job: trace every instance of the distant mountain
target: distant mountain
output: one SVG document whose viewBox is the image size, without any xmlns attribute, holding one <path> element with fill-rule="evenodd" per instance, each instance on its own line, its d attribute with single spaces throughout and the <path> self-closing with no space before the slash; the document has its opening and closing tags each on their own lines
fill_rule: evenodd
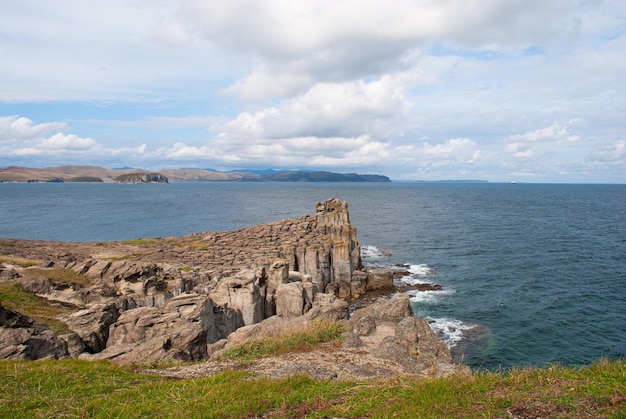
<svg viewBox="0 0 626 419">
<path fill-rule="evenodd" d="M 140 168 L 110 169 L 98 166 L 65 166 L 38 168 L 31 168 L 16 166 L 0 168 L 0 182 L 114 182 L 122 175 L 151 173 L 162 176 L 172 182 L 211 181 L 225 181 L 300 182 L 391 182 L 388 177 L 380 175 L 361 175 L 354 173 L 345 174 L 322 171 L 277 171 L 272 169 L 230 172 L 222 172 L 211 169 L 163 169 L 156 171 L 144 170 Z"/>
<path fill-rule="evenodd" d="M 473 179 L 463 180 L 458 180 L 452 179 L 450 180 L 396 180 L 393 182 L 402 183 L 489 183 L 489 181 L 485 180 L 477 180 Z"/>
<path fill-rule="evenodd" d="M 290 182 L 391 182 L 388 177 L 380 175 L 361 175 L 354 173 L 343 174 L 324 171 L 311 172 L 297 171 L 291 171 L 287 172 L 270 173 L 259 176 L 259 181 Z"/>
</svg>

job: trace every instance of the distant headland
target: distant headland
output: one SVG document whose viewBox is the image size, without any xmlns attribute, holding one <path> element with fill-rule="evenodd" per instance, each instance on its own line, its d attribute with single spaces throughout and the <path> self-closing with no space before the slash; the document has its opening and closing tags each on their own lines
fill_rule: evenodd
<svg viewBox="0 0 626 419">
<path fill-rule="evenodd" d="M 266 170 L 262 171 L 252 170 L 230 171 L 226 172 L 209 169 L 186 168 L 180 169 L 163 169 L 156 171 L 150 171 L 137 168 L 129 168 L 111 169 L 98 166 L 65 165 L 56 167 L 34 168 L 15 166 L 0 168 L 0 182 L 95 182 L 118 183 L 159 183 L 208 181 L 221 182 L 228 181 L 251 182 L 391 182 L 387 176 L 372 174 L 338 173 L 324 171 L 282 171 Z"/>
</svg>

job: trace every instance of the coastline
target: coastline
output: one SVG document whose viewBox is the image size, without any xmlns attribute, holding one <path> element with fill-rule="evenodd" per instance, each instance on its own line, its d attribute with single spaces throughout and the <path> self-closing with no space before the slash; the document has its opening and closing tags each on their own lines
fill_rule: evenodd
<svg viewBox="0 0 626 419">
<path fill-rule="evenodd" d="M 426 323 L 413 316 L 406 293 L 391 300 L 387 297 L 395 290 L 392 270 L 363 267 L 355 228 L 349 223 L 348 204 L 333 198 L 315 205 L 316 214 L 227 232 L 193 234 L 181 237 L 158 238 L 102 243 L 72 243 L 0 239 L 0 282 L 17 284 L 40 297 L 73 308 L 59 317 L 71 329 L 69 334 L 51 338 L 49 348 L 38 355 L 28 351 L 16 352 L 15 342 L 13 352 L 5 348 L 4 353 L 20 359 L 43 357 L 78 357 L 84 359 L 110 359 L 116 362 L 177 361 L 207 360 L 214 354 L 230 346 L 240 331 L 248 332 L 253 325 L 259 338 L 288 331 L 294 327 L 322 319 L 342 322 L 348 331 L 360 328 L 352 322 L 355 315 L 377 304 L 390 304 L 390 308 L 381 311 L 395 314 L 365 316 L 368 326 L 350 338 L 354 349 L 399 365 L 390 370 L 407 374 L 451 374 L 468 368 L 452 364 L 447 346 L 437 339 Z M 30 342 L 40 332 L 25 320 L 32 331 Z M 149 328 L 139 326 L 147 317 L 152 319 Z M 415 331 L 403 333 L 395 330 L 399 327 Z M 403 335 L 414 336 L 412 343 L 403 339 Z M 375 376 L 388 374 L 379 369 Z M 393 340 L 395 351 L 388 348 Z"/>
</svg>

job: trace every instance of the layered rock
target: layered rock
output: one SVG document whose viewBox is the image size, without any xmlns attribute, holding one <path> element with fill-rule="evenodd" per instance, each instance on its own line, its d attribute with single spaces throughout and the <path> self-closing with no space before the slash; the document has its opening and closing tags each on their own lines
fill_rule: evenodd
<svg viewBox="0 0 626 419">
<path fill-rule="evenodd" d="M 307 314 L 289 319 L 279 316 L 274 316 L 254 325 L 241 328 L 227 338 L 209 346 L 210 361 L 205 363 L 152 371 L 170 377 L 185 378 L 209 376 L 233 367 L 232 363 L 220 357 L 227 351 L 239 345 L 260 339 L 273 338 L 305 329 L 319 320 L 342 321 L 347 331 L 343 336 L 341 346 L 331 342 L 311 351 L 272 355 L 238 366 L 256 374 L 277 378 L 295 375 L 307 375 L 314 379 L 335 380 L 359 380 L 371 378 L 386 378 L 404 374 L 446 376 L 452 374 L 471 374 L 469 367 L 453 364 L 447 346 L 438 339 L 425 321 L 412 316 L 408 295 L 398 295 L 390 298 L 384 297 L 377 300 L 372 306 L 357 310 L 348 321 L 347 302 L 328 294 L 318 294 L 313 307 Z"/>
<path fill-rule="evenodd" d="M 102 351 L 94 355 L 81 355 L 85 359 L 109 359 L 127 363 L 142 363 L 148 361 L 161 361 L 165 360 L 186 361 L 195 361 L 207 358 L 207 343 L 217 342 L 219 333 L 215 324 L 213 302 L 205 296 L 188 294 L 172 298 L 162 307 L 143 307 L 123 312 L 109 330 L 109 336 L 106 348 Z"/>
<path fill-rule="evenodd" d="M 350 223 L 347 203 L 334 198 L 316 205 L 315 214 L 228 232 L 194 234 L 178 238 L 137 239 L 126 242 L 100 243 L 56 243 L 2 239 L 0 250 L 6 260 L 32 261 L 37 264 L 37 276 L 27 275 L 29 269 L 7 262 L 0 264 L 0 281 L 15 282 L 42 297 L 53 301 L 73 304 L 80 309 L 61 318 L 73 332 L 51 343 L 61 349 L 40 349 L 38 357 L 81 357 L 91 359 L 112 359 L 122 363 L 171 360 L 186 361 L 205 359 L 211 354 L 242 340 L 281 333 L 290 328 L 299 328 L 315 320 L 348 320 L 348 300 L 362 295 L 370 290 L 386 290 L 392 286 L 392 272 L 382 269 L 365 270 L 361 262 L 357 230 Z M 399 357 L 408 369 L 447 363 L 445 351 L 424 321 L 413 319 L 407 300 L 380 306 L 376 304 L 356 313 L 351 320 L 352 333 L 346 337 L 346 345 L 367 347 L 372 356 Z M 21 357 L 31 359 L 29 349 L 16 349 L 19 345 L 36 348 L 39 337 L 49 333 L 26 323 L 13 329 L 24 329 L 24 336 L 6 332 L 12 339 L 0 357 Z M 84 281 L 64 282 L 45 272 L 73 269 Z"/>
</svg>

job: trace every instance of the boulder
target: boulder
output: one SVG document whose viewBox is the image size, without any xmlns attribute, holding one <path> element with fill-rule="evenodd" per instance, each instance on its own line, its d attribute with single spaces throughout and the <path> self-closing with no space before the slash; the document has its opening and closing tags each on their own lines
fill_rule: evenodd
<svg viewBox="0 0 626 419">
<path fill-rule="evenodd" d="M 65 334 L 57 336 L 66 342 L 69 357 L 74 358 L 78 358 L 78 356 L 86 351 L 86 347 L 83 341 L 78 334 L 75 333 Z"/>
<path fill-rule="evenodd" d="M 0 326 L 8 328 L 24 328 L 31 327 L 35 322 L 27 316 L 13 310 L 7 309 L 0 304 Z"/>
<path fill-rule="evenodd" d="M 303 316 L 309 321 L 313 320 L 334 321 L 346 320 L 349 316 L 349 305 L 346 301 L 331 294 L 318 293 L 316 294 L 311 309 Z"/>
<path fill-rule="evenodd" d="M 243 270 L 233 276 L 221 279 L 218 283 L 215 289 L 209 292 L 209 296 L 216 306 L 228 307 L 237 310 L 241 313 L 242 318 L 244 325 L 251 325 L 259 322 L 264 319 L 265 309 L 265 297 L 261 291 L 265 291 L 263 276 L 253 270 Z"/>
<path fill-rule="evenodd" d="M 69 356 L 66 342 L 58 338 L 51 330 L 42 328 L 12 328 L 0 327 L 0 359 L 28 360 L 53 359 L 65 358 Z"/>
<path fill-rule="evenodd" d="M 289 318 L 300 316 L 304 314 L 306 295 L 301 282 L 291 282 L 293 283 L 280 284 L 276 291 L 276 314 L 288 319 Z"/>
<path fill-rule="evenodd" d="M 393 289 L 393 274 L 391 270 L 383 268 L 370 268 L 367 272 L 367 284 L 366 286 L 368 291 L 389 289 L 389 290 Z"/>
<path fill-rule="evenodd" d="M 116 304 L 96 304 L 80 311 L 62 316 L 61 318 L 67 325 L 74 332 L 82 339 L 88 352 L 95 353 L 102 351 L 106 347 L 109 336 L 109 327 L 117 320 L 120 315 Z"/>
<path fill-rule="evenodd" d="M 351 324 L 356 324 L 364 318 L 369 317 L 374 320 L 377 325 L 380 322 L 388 322 L 397 323 L 406 317 L 414 315 L 410 306 L 410 296 L 407 294 L 398 294 L 391 297 L 381 297 L 373 303 L 356 311 L 351 317 L 350 320 Z"/>
<path fill-rule="evenodd" d="M 17 271 L 14 266 L 7 263 L 0 263 L 0 280 L 11 280 L 19 277 L 20 275 Z"/>
<path fill-rule="evenodd" d="M 352 278 L 350 283 L 351 297 L 353 298 L 357 298 L 365 294 L 367 290 L 367 282 L 368 274 L 361 270 L 352 272 Z"/>
<path fill-rule="evenodd" d="M 377 346 L 372 349 L 372 354 L 379 358 L 392 361 L 402 367 L 406 373 L 419 374 L 424 372 L 427 370 L 427 366 L 423 363 L 419 362 L 417 358 L 406 349 L 401 340 L 393 336 L 385 336 Z"/>
<path fill-rule="evenodd" d="M 0 359 L 28 360 L 65 358 L 69 355 L 66 343 L 55 335 L 47 326 L 36 324 L 33 320 L 26 316 L 13 310 L 7 309 L 0 304 Z"/>
<path fill-rule="evenodd" d="M 449 349 L 445 343 L 437 337 L 430 327 L 426 320 L 413 317 L 406 317 L 397 324 L 395 328 L 395 336 L 408 351 L 415 355 L 422 361 L 428 364 L 452 363 L 452 359 Z"/>
</svg>

